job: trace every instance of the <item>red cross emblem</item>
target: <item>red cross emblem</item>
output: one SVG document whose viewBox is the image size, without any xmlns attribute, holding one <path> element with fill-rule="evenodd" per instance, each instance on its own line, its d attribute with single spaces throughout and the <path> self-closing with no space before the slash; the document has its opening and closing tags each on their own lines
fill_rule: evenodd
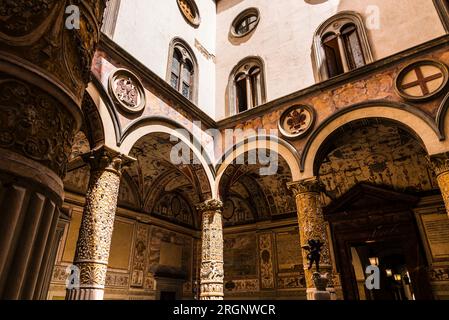
<svg viewBox="0 0 449 320">
<path fill-rule="evenodd" d="M 417 77 L 417 80 L 409 83 L 403 83 L 400 88 L 403 90 L 409 89 L 418 86 L 420 87 L 423 94 L 423 96 L 429 95 L 431 93 L 429 88 L 428 85 L 429 82 L 442 78 L 444 76 L 442 72 L 439 72 L 425 77 L 421 68 L 421 66 L 417 66 L 410 70 L 414 71 Z"/>
</svg>

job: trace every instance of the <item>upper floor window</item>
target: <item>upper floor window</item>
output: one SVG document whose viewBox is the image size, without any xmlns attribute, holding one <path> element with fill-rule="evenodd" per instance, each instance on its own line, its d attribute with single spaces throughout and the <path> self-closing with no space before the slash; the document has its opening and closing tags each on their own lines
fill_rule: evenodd
<svg viewBox="0 0 449 320">
<path fill-rule="evenodd" d="M 241 37 L 245 36 L 255 29 L 259 23 L 260 17 L 259 10 L 256 8 L 250 8 L 245 10 L 236 17 L 233 22 L 231 28 L 231 34 L 235 37 Z"/>
<path fill-rule="evenodd" d="M 266 99 L 265 88 L 264 70 L 262 60 L 257 57 L 250 57 L 240 62 L 234 69 L 230 76 L 229 93 L 229 109 L 227 113 L 232 115 L 246 111 L 264 103 Z"/>
<path fill-rule="evenodd" d="M 103 16 L 103 22 L 101 31 L 107 35 L 108 37 L 113 38 L 115 31 L 118 15 L 120 8 L 121 0 L 109 0 Z"/>
<path fill-rule="evenodd" d="M 447 0 L 433 0 L 435 6 L 437 10 L 438 15 L 439 15 L 443 25 L 446 31 L 446 33 L 449 33 L 449 1 Z"/>
<path fill-rule="evenodd" d="M 315 76 L 318 81 L 322 81 L 363 66 L 373 61 L 371 50 L 362 17 L 358 14 L 354 12 L 342 12 L 329 19 L 320 26 L 316 32 L 313 47 Z"/>
<path fill-rule="evenodd" d="M 197 80 L 197 63 L 192 51 L 188 45 L 181 39 L 178 38 L 173 40 L 170 49 L 170 56 L 167 75 L 167 80 L 173 88 L 180 92 L 183 96 L 192 101 L 196 102 L 197 94 L 196 88 Z"/>
</svg>

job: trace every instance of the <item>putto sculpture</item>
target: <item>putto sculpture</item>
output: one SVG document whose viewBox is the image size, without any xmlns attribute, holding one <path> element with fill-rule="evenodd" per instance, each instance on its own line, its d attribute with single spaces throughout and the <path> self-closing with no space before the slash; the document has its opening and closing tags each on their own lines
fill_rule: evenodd
<svg viewBox="0 0 449 320">
<path fill-rule="evenodd" d="M 319 272 L 319 268 L 321 256 L 321 249 L 324 244 L 321 240 L 311 239 L 309 240 L 308 241 L 308 245 L 302 246 L 303 249 L 309 252 L 307 256 L 308 262 L 309 260 L 308 270 L 312 269 L 314 262 L 316 267 L 316 271 Z"/>
</svg>

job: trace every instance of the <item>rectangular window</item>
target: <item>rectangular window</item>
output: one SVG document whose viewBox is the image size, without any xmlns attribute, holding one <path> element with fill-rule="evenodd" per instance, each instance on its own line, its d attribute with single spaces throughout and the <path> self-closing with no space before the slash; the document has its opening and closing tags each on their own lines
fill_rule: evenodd
<svg viewBox="0 0 449 320">
<path fill-rule="evenodd" d="M 184 82 L 183 81 L 182 90 L 182 95 L 188 99 L 190 99 L 190 86 Z"/>
<path fill-rule="evenodd" d="M 340 74 L 344 73 L 344 71 L 342 63 L 342 59 L 340 53 L 337 35 L 332 37 L 328 37 L 323 43 L 326 58 L 326 62 L 328 73 L 329 78 L 336 76 Z"/>
<path fill-rule="evenodd" d="M 246 79 L 244 76 L 242 80 L 236 81 L 236 94 L 238 113 L 243 112 L 247 110 L 248 109 L 247 100 L 247 90 Z"/>
<path fill-rule="evenodd" d="M 177 75 L 173 73 L 172 72 L 170 82 L 171 86 L 177 90 L 178 90 L 178 81 L 179 79 Z"/>
</svg>

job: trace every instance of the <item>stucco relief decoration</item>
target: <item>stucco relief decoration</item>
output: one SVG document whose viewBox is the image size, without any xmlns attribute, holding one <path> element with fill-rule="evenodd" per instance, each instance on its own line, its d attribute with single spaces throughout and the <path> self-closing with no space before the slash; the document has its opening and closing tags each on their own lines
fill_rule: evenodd
<svg viewBox="0 0 449 320">
<path fill-rule="evenodd" d="M 296 105 L 289 108 L 281 115 L 278 126 L 282 134 L 283 135 L 288 138 L 298 138 L 303 136 L 307 134 L 313 127 L 315 120 L 315 113 L 314 109 L 309 106 L 303 105 Z"/>
<path fill-rule="evenodd" d="M 124 111 L 131 113 L 136 113 L 140 112 L 145 108 L 146 100 L 144 88 L 140 80 L 134 74 L 127 70 L 123 69 L 119 69 L 111 75 L 109 82 L 109 86 L 110 94 L 115 98 L 116 102 L 120 108 Z"/>
<path fill-rule="evenodd" d="M 417 101 L 430 99 L 440 93 L 448 83 L 448 69 L 446 65 L 436 60 L 423 60 L 411 64 L 402 69 L 399 73 L 396 79 L 396 90 L 399 95 L 406 100 Z"/>
</svg>

